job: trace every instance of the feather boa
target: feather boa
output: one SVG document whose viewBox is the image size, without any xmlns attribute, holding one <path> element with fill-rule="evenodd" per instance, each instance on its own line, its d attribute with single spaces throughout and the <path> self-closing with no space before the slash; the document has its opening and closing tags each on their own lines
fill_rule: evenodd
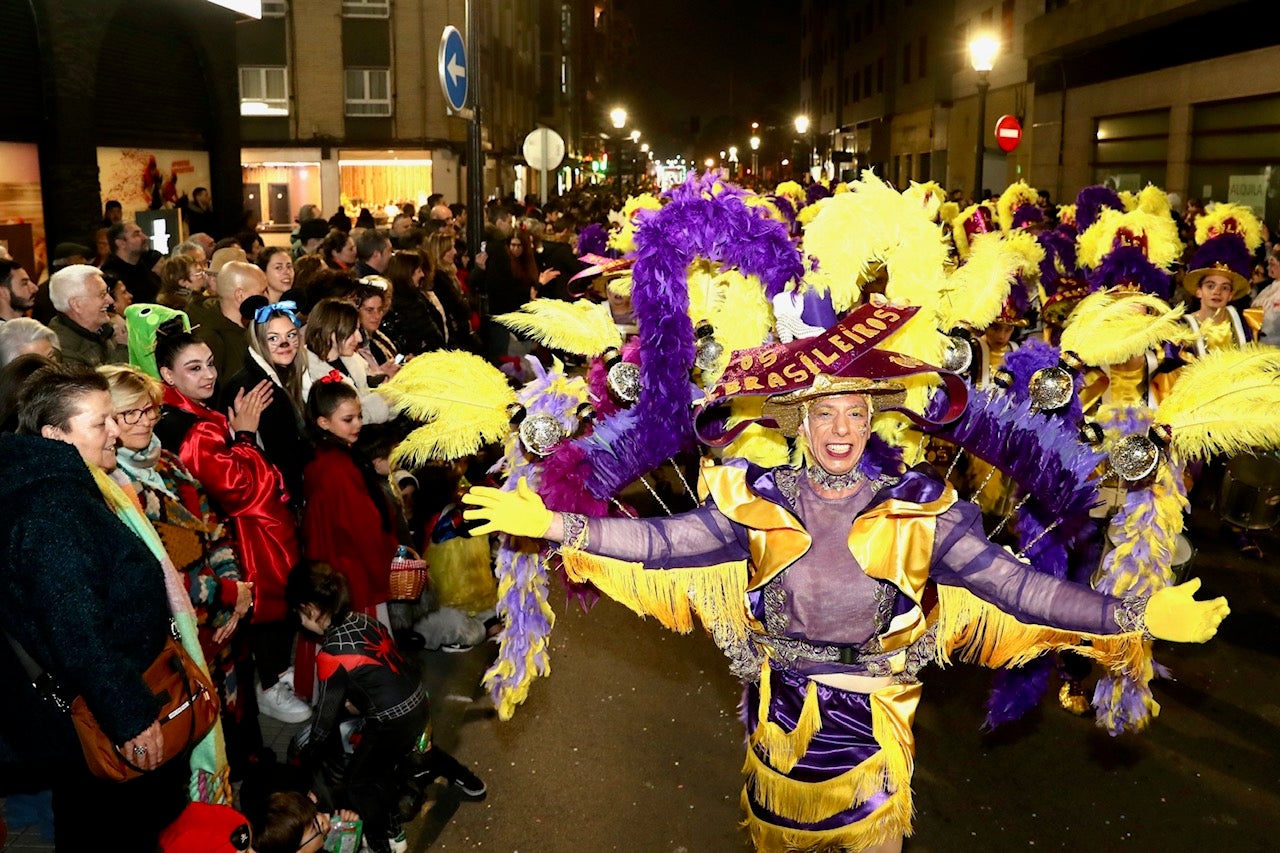
<svg viewBox="0 0 1280 853">
<path fill-rule="evenodd" d="M 641 393 L 635 405 L 599 422 L 593 435 L 581 440 L 592 468 L 585 485 L 598 498 L 612 497 L 637 477 L 694 444 L 690 407 L 696 389 L 688 379 L 694 356 L 693 328 L 689 321 L 686 273 L 695 257 L 705 257 L 747 275 L 758 275 L 769 298 L 804 275 L 801 259 L 784 226 L 746 203 L 743 190 L 723 184 L 715 171 L 671 190 L 662 209 L 643 216 L 637 229 L 632 298 L 640 331 Z"/>
</svg>

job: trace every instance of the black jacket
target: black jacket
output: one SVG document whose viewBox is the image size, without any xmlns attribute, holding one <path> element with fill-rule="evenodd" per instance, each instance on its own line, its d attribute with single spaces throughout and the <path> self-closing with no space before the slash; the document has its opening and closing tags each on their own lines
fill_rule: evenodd
<svg viewBox="0 0 1280 853">
<path fill-rule="evenodd" d="M 161 651 L 169 629 L 169 612 L 161 566 L 143 541 L 120 521 L 109 507 L 76 449 L 69 444 L 33 436 L 0 435 L 0 499 L 7 508 L 0 518 L 0 624 L 55 681 L 66 700 L 81 694 L 106 733 L 120 744 L 137 736 L 154 721 L 160 705 L 142 680 L 142 674 Z M 68 716 L 36 694 L 19 668 L 7 640 L 0 642 L 0 696 L 0 754 L 30 760 L 57 760 L 73 756 L 80 750 Z"/>
<path fill-rule="evenodd" d="M 287 392 L 273 381 L 273 393 L 271 401 L 261 415 L 258 432 L 258 437 L 265 457 L 280 470 L 290 497 L 290 505 L 296 512 L 301 509 L 303 490 L 303 470 L 314 454 L 312 443 L 307 434 L 301 413 L 287 397 Z M 225 413 L 231 406 L 241 388 L 247 393 L 263 381 L 272 379 L 263 368 L 252 356 L 247 356 L 241 370 L 229 379 L 222 389 L 220 400 L 221 411 Z"/>
</svg>

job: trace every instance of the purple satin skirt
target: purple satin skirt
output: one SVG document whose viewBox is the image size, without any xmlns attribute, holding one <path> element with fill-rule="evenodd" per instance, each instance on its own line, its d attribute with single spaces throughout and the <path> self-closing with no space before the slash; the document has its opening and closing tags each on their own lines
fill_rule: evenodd
<svg viewBox="0 0 1280 853">
<path fill-rule="evenodd" d="M 876 754 L 880 748 L 873 734 L 869 694 L 846 691 L 817 683 L 817 695 L 821 716 L 821 728 L 813 737 L 804 755 L 787 775 L 791 779 L 807 783 L 824 782 L 847 772 Z M 815 823 L 803 823 L 775 814 L 759 804 L 748 784 L 746 793 L 749 807 L 754 817 L 763 822 L 788 829 L 818 831 L 842 828 L 867 818 L 888 800 L 891 792 L 881 791 L 867 800 Z M 799 721 L 809 681 L 805 676 L 787 671 L 771 671 L 770 676 L 771 704 L 768 718 L 787 731 L 793 730 Z M 747 686 L 744 697 L 745 721 L 748 733 L 755 731 L 759 721 L 759 685 L 754 683 Z M 754 747 L 756 751 L 757 758 L 776 770 L 766 755 Z"/>
</svg>

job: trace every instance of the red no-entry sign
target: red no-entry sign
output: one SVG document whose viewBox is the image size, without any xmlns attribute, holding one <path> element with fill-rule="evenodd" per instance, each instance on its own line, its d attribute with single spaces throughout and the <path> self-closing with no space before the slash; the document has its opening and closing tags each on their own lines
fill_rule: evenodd
<svg viewBox="0 0 1280 853">
<path fill-rule="evenodd" d="M 995 125 L 995 137 L 999 148 L 1006 153 L 1012 152 L 1018 145 L 1022 137 L 1022 127 L 1016 116 L 1006 114 L 999 117 Z"/>
</svg>

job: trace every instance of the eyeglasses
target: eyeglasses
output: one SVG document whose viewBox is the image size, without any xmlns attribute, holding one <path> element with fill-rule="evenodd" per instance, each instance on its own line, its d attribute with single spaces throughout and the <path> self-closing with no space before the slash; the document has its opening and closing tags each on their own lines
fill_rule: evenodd
<svg viewBox="0 0 1280 853">
<path fill-rule="evenodd" d="M 160 413 L 159 407 L 155 405 L 151 405 L 143 408 L 130 409 L 116 413 L 116 419 L 128 425 L 135 425 L 145 418 L 148 422 L 158 420 Z"/>
<path fill-rule="evenodd" d="M 274 334 L 267 336 L 266 341 L 269 347 L 276 349 L 282 349 L 289 345 L 296 345 L 299 340 L 299 335 L 297 331 L 290 331 L 282 337 Z"/>
<path fill-rule="evenodd" d="M 313 840 L 326 834 L 321 826 L 318 813 L 313 819 L 312 825 L 316 831 L 299 843 L 299 849 L 304 848 Z"/>
</svg>

